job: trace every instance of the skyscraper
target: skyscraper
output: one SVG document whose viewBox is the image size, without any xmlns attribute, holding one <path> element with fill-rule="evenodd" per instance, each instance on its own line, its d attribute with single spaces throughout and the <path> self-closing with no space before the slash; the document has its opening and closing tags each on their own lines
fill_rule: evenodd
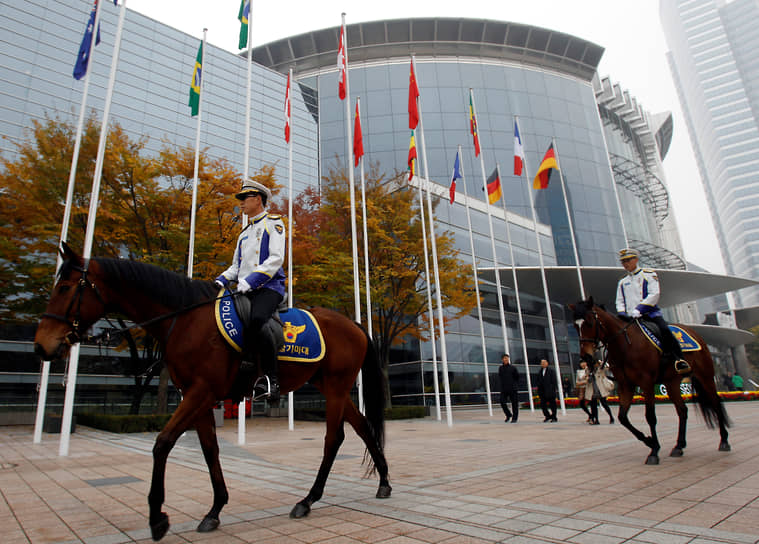
<svg viewBox="0 0 759 544">
<path fill-rule="evenodd" d="M 759 59 L 755 56 L 759 46 L 759 2 L 755 0 L 660 0 L 660 16 L 669 49 L 668 58 L 698 165 L 727 273 L 755 279 L 759 277 L 759 122 Z M 736 293 L 739 306 L 759 306 L 759 288 L 750 288 Z"/>
</svg>

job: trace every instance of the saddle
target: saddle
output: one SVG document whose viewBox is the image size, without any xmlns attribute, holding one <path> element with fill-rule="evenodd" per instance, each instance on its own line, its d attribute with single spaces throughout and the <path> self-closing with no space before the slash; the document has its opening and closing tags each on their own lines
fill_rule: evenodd
<svg viewBox="0 0 759 544">
<path fill-rule="evenodd" d="M 261 334 L 268 335 L 279 352 L 284 345 L 284 339 L 283 324 L 280 317 L 280 310 L 283 311 L 287 308 L 283 301 L 275 311 L 271 318 L 265 323 L 261 330 Z M 247 331 L 251 323 L 251 302 L 249 298 L 245 296 L 237 296 L 233 298 L 235 308 L 242 323 L 243 331 Z"/>
</svg>

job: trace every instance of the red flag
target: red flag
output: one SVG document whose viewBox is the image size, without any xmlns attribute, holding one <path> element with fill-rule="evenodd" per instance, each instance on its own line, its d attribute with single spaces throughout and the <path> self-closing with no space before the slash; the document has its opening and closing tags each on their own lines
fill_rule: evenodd
<svg viewBox="0 0 759 544">
<path fill-rule="evenodd" d="M 408 164 L 409 175 L 408 180 L 411 181 L 416 173 L 417 152 L 416 148 L 415 141 L 414 131 L 411 131 L 411 135 L 408 156 L 407 160 Z"/>
<path fill-rule="evenodd" d="M 359 103 L 357 99 L 356 105 L 354 129 L 354 141 L 353 145 L 354 159 L 354 166 L 358 166 L 360 159 L 364 154 L 361 125 L 359 113 Z"/>
<path fill-rule="evenodd" d="M 339 77 L 339 98 L 342 100 L 346 98 L 347 92 L 347 53 L 345 49 L 345 41 L 344 39 L 345 29 L 344 24 L 341 28 L 337 60 L 337 66 L 340 74 Z"/>
<path fill-rule="evenodd" d="M 547 188 L 549 183 L 552 169 L 559 169 L 554 150 L 553 143 L 551 143 L 539 167 L 536 175 L 533 181 L 533 189 L 539 190 Z"/>
<path fill-rule="evenodd" d="M 417 127 L 419 120 L 419 113 L 417 100 L 420 95 L 414 71 L 414 65 L 412 60 L 410 70 L 409 96 L 408 101 L 409 123 L 409 128 L 413 130 Z"/>
<path fill-rule="evenodd" d="M 285 116 L 285 127 L 284 129 L 285 139 L 288 144 L 290 141 L 290 133 L 291 111 L 291 88 L 290 75 L 288 72 L 284 110 Z"/>
<path fill-rule="evenodd" d="M 476 158 L 480 153 L 480 145 L 479 141 L 477 123 L 474 111 L 474 107 L 472 97 L 470 93 L 469 115 L 470 113 L 470 131 L 473 137 L 474 148 Z"/>
</svg>

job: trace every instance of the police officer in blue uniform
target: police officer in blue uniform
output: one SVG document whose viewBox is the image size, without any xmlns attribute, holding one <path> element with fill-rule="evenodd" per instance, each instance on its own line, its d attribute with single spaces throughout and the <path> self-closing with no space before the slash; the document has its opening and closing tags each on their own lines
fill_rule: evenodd
<svg viewBox="0 0 759 544">
<path fill-rule="evenodd" d="M 275 339 L 269 334 L 262 332 L 262 328 L 272 316 L 283 299 L 285 291 L 285 275 L 283 269 L 286 239 L 284 223 L 279 215 L 268 214 L 265 209 L 272 192 L 261 183 L 248 178 L 235 196 L 241 203 L 242 212 L 248 216 L 248 223 L 238 237 L 232 264 L 214 281 L 221 287 L 227 287 L 231 281 L 237 282 L 237 292 L 245 294 L 251 301 L 251 324 L 247 332 L 253 335 L 259 354 L 264 375 L 257 380 L 254 386 L 254 398 L 267 398 L 272 405 L 279 401 L 279 381 L 277 375 L 277 347 Z"/>
<path fill-rule="evenodd" d="M 638 266 L 639 253 L 634 249 L 626 248 L 619 251 L 619 258 L 627 273 L 617 284 L 616 309 L 620 317 L 637 319 L 643 317 L 655 322 L 661 331 L 665 354 L 669 353 L 675 357 L 675 368 L 678 373 L 683 374 L 688 373 L 691 369 L 689 363 L 683 359 L 683 355 L 678 341 L 672 334 L 658 306 L 660 295 L 660 288 L 657 273 L 651 269 L 643 269 Z"/>
</svg>

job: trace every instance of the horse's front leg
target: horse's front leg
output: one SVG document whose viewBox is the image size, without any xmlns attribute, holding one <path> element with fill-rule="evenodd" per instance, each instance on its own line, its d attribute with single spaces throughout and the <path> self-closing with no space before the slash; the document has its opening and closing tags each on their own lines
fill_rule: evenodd
<svg viewBox="0 0 759 544">
<path fill-rule="evenodd" d="M 639 440 L 649 447 L 653 449 L 654 443 L 651 438 L 646 436 L 634 426 L 632 424 L 629 419 L 629 410 L 632 403 L 633 393 L 632 389 L 625 387 L 620 384 L 618 393 L 620 406 L 618 414 L 618 421 L 626 428 Z"/>
<path fill-rule="evenodd" d="M 683 454 L 683 450 L 686 446 L 686 430 L 688 414 L 688 409 L 681 395 L 680 388 L 680 377 L 669 380 L 666 384 L 668 395 L 675 407 L 678 417 L 678 432 L 677 441 L 670 453 L 670 457 L 681 457 Z"/>
<path fill-rule="evenodd" d="M 646 394 L 646 400 L 645 417 L 650 429 L 650 435 L 648 445 L 652 448 L 646 461 L 646 464 L 651 465 L 659 465 L 659 458 L 658 453 L 660 449 L 660 444 L 657 437 L 656 430 L 657 419 L 655 412 L 655 400 L 652 390 L 650 394 Z"/>
<path fill-rule="evenodd" d="M 325 392 L 326 402 L 326 432 L 323 458 L 315 481 L 307 496 L 296 504 L 290 513 L 290 518 L 300 518 L 308 515 L 311 509 L 311 505 L 322 497 L 325 484 L 339 449 L 345 437 L 343 421 L 343 415 L 346 397 L 340 396 L 336 398 Z"/>
<path fill-rule="evenodd" d="M 200 415 L 196 424 L 196 429 L 198 434 L 204 457 L 208 467 L 214 494 L 213 505 L 196 530 L 201 533 L 213 531 L 220 525 L 219 514 L 221 510 L 227 503 L 229 497 L 219 459 L 219 450 L 215 427 L 215 420 L 211 409 L 204 414 Z"/>
<path fill-rule="evenodd" d="M 170 526 L 168 515 L 160 510 L 165 498 L 165 475 L 167 458 L 180 435 L 193 424 L 200 413 L 210 412 L 214 402 L 214 398 L 210 391 L 205 388 L 189 389 L 167 424 L 156 439 L 153 450 L 154 459 L 151 486 L 148 496 L 149 512 L 149 522 L 153 540 L 158 541 L 165 535 Z"/>
</svg>

